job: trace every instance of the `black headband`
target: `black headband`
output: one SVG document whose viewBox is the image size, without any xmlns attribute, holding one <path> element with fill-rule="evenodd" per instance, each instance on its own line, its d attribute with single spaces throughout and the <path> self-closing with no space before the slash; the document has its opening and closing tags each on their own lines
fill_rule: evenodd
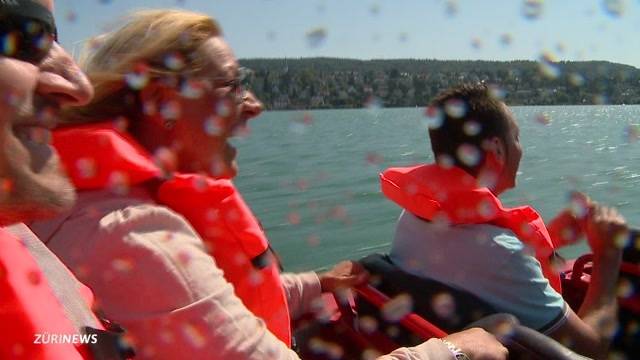
<svg viewBox="0 0 640 360">
<path fill-rule="evenodd" d="M 57 30 L 53 15 L 50 10 L 38 2 L 31 0 L 0 0 L 0 18 L 6 17 L 10 18 L 14 16 L 24 17 L 38 21 L 44 24 L 48 28 L 47 30 L 53 34 L 55 39 L 57 39 Z"/>
</svg>

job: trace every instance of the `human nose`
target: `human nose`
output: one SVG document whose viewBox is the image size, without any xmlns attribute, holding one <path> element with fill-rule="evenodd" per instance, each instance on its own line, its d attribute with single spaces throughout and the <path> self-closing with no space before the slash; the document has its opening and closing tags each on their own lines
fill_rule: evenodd
<svg viewBox="0 0 640 360">
<path fill-rule="evenodd" d="M 249 91 L 245 91 L 245 93 L 242 98 L 242 102 L 241 104 L 242 108 L 241 111 L 245 119 L 249 119 L 258 116 L 263 111 L 264 107 L 263 103 L 259 100 L 257 98 L 253 93 Z"/>
<path fill-rule="evenodd" d="M 87 104 L 93 97 L 94 92 L 93 87 L 86 76 L 67 52 L 55 42 L 46 59 L 41 63 L 36 92 L 51 101 L 55 102 L 60 106 L 79 106 Z"/>
</svg>

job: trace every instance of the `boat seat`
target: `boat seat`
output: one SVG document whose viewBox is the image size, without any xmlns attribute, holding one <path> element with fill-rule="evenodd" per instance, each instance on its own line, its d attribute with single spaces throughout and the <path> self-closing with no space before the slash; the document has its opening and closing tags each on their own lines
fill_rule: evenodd
<svg viewBox="0 0 640 360">
<path fill-rule="evenodd" d="M 446 332 L 451 333 L 462 330 L 468 325 L 489 315 L 497 313 L 495 309 L 485 301 L 466 291 L 454 288 L 435 280 L 419 277 L 405 272 L 393 264 L 389 256 L 384 254 L 372 254 L 358 261 L 371 273 L 371 285 L 391 298 L 392 300 L 403 294 L 410 296 L 412 306 L 408 309 L 403 309 L 401 304 L 399 311 L 412 311 Z M 378 323 L 378 330 L 384 332 L 400 345 L 405 346 L 417 345 L 423 341 L 414 334 L 409 332 L 388 316 L 384 316 L 376 307 L 359 298 L 356 302 L 357 314 L 361 320 L 366 316 L 372 316 Z"/>
</svg>

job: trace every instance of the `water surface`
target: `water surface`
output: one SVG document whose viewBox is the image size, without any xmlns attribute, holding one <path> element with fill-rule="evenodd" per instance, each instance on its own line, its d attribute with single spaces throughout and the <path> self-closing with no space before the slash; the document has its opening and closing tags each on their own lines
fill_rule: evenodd
<svg viewBox="0 0 640 360">
<path fill-rule="evenodd" d="M 267 112 L 250 123 L 251 135 L 235 141 L 239 151 L 240 174 L 235 181 L 245 198 L 261 221 L 273 245 L 282 257 L 286 270 L 295 271 L 321 268 L 343 259 L 356 259 L 372 252 L 383 252 L 388 250 L 400 209 L 382 196 L 379 190 L 378 173 L 386 167 L 403 166 L 432 161 L 424 112 L 421 108 L 375 109 Z M 575 189 L 584 191 L 598 201 L 617 206 L 630 223 L 640 225 L 640 143 L 626 136 L 629 125 L 640 123 L 640 106 L 551 106 L 547 107 L 513 107 L 520 126 L 524 156 L 520 166 L 517 188 L 503 195 L 503 201 L 508 205 L 532 204 L 548 221 L 566 204 L 568 192 Z M 585 244 L 565 251 L 565 255 L 573 256 L 586 251 Z M 549 123 L 541 117 L 545 113 Z"/>
</svg>

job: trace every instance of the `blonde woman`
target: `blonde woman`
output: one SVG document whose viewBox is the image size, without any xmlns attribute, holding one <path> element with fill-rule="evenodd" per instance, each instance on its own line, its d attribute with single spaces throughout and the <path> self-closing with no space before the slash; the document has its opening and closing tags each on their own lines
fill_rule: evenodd
<svg viewBox="0 0 640 360">
<path fill-rule="evenodd" d="M 365 282 L 367 274 L 353 262 L 343 262 L 327 273 L 279 274 L 278 263 L 259 224 L 229 179 L 237 174 L 236 151 L 227 141 L 236 131 L 262 112 L 262 104 L 240 85 L 241 70 L 217 23 L 206 15 L 176 10 L 157 10 L 134 13 L 120 28 L 95 42 L 83 66 L 95 88 L 95 98 L 88 106 L 68 114 L 67 123 L 84 123 L 58 132 L 54 140 L 69 173 L 79 191 L 78 205 L 69 213 L 52 221 L 31 224 L 33 229 L 82 281 L 92 287 L 104 313 L 127 328 L 141 358 L 161 359 L 200 358 L 233 359 L 292 359 L 298 357 L 289 347 L 291 340 L 290 319 L 308 311 L 321 292 Z M 444 343 L 434 340 L 418 347 L 394 351 L 393 358 L 452 358 Z M 477 329 L 449 339 L 467 351 L 482 351 L 479 341 L 489 341 L 495 354 L 504 355 L 502 347 L 486 333 Z"/>
</svg>

